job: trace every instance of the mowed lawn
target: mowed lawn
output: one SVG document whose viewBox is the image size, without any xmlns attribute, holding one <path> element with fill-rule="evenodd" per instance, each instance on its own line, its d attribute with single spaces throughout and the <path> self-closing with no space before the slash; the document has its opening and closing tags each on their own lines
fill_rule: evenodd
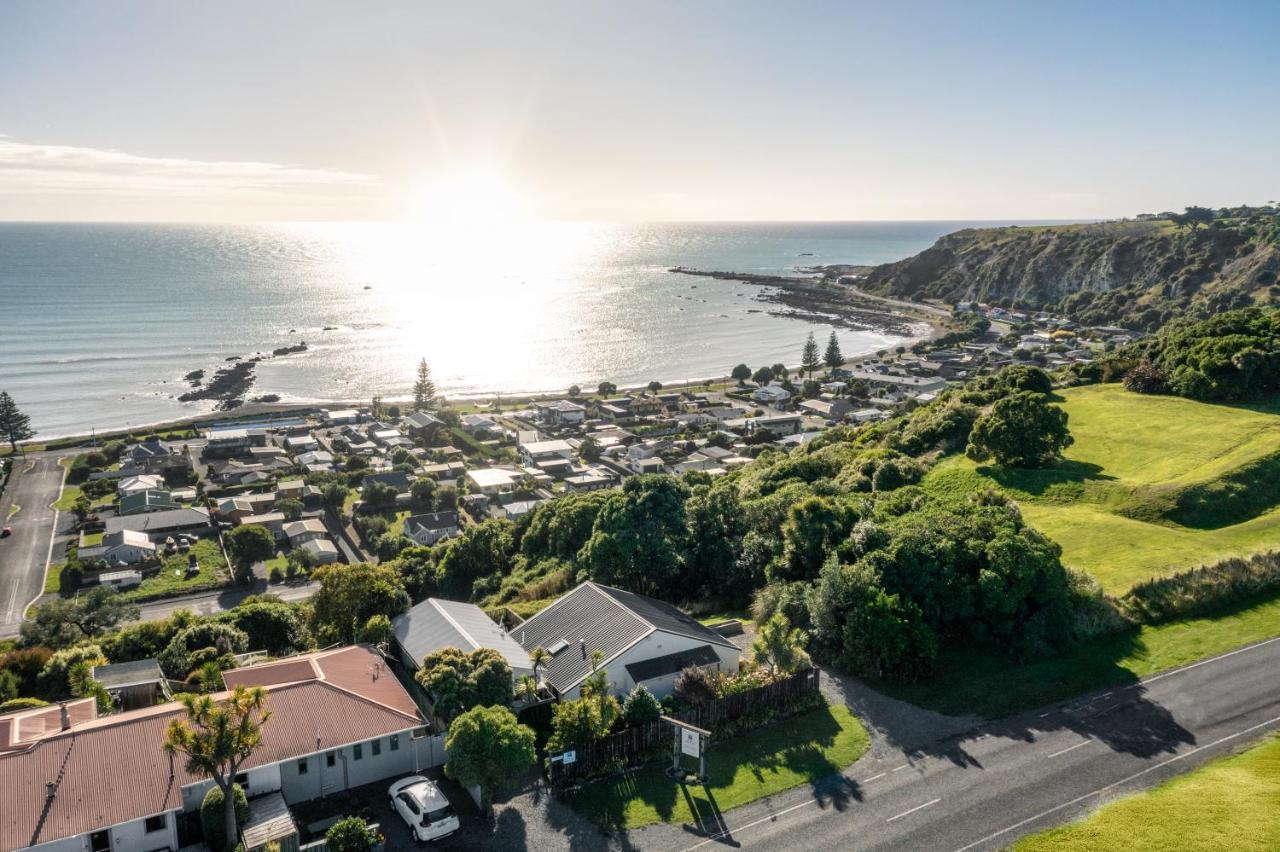
<svg viewBox="0 0 1280 852">
<path fill-rule="evenodd" d="M 1151 790 L 1117 800 L 1081 821 L 1031 836 L 1014 845 L 1015 852 L 1109 852 L 1122 849 L 1131 852 L 1207 852 L 1227 849 L 1248 852 L 1280 849 L 1280 739 L 1272 739 L 1238 755 L 1215 762 Z"/>
<path fill-rule="evenodd" d="M 864 754 L 870 741 L 866 730 L 845 705 L 830 705 L 773 725 L 751 731 L 712 746 L 707 754 L 708 790 L 696 785 L 683 787 L 666 776 L 663 762 L 584 786 L 573 800 L 574 806 L 606 830 L 633 829 L 660 821 L 715 825 L 718 813 L 806 783 L 815 783 L 849 766 Z"/>
<path fill-rule="evenodd" d="M 1230 556 L 1241 556 L 1280 546 L 1280 506 L 1230 525 L 1183 526 L 1162 518 L 1163 500 L 1185 488 L 1216 482 L 1242 468 L 1280 455 L 1280 405 L 1245 408 L 1206 404 L 1179 398 L 1133 394 L 1116 385 L 1098 385 L 1066 390 L 1061 394 L 1075 442 L 1067 451 L 1062 466 L 1048 471 L 1008 471 L 979 466 L 962 456 L 945 459 L 925 478 L 926 489 L 958 496 L 989 487 L 1001 488 L 1018 501 L 1028 522 L 1062 546 L 1064 563 L 1094 574 L 1109 593 L 1121 594 L 1138 582 Z"/>
</svg>

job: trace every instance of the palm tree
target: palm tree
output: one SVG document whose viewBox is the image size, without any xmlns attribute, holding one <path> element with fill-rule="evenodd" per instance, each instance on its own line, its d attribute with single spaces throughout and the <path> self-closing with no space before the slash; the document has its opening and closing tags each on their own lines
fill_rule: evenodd
<svg viewBox="0 0 1280 852">
<path fill-rule="evenodd" d="M 533 704 L 537 699 L 539 691 L 536 679 L 529 675 L 525 675 L 521 678 L 517 693 L 518 697 L 522 698 Z"/>
<path fill-rule="evenodd" d="M 536 647 L 530 654 L 533 670 L 533 678 L 536 684 L 539 680 L 539 669 L 550 661 L 552 656 L 544 647 Z"/>
<path fill-rule="evenodd" d="M 812 663 L 803 646 L 807 640 L 807 634 L 801 629 L 792 627 L 786 616 L 781 613 L 775 613 L 760 629 L 752 645 L 752 657 L 754 662 L 759 665 L 767 666 L 772 674 L 790 674 L 810 667 Z"/>
</svg>

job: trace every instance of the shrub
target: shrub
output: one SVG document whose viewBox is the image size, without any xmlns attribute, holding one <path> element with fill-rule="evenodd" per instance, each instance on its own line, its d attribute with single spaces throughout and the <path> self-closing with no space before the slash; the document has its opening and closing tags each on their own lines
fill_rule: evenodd
<svg viewBox="0 0 1280 852">
<path fill-rule="evenodd" d="M 691 667 L 685 669 L 679 676 L 675 683 L 675 694 L 682 700 L 693 705 L 699 705 L 704 704 L 714 699 L 717 693 L 715 678 L 704 669 Z"/>
<path fill-rule="evenodd" d="M 0 704 L 0 714 L 15 712 L 19 710 L 30 709 L 49 705 L 50 703 L 36 698 L 20 697 L 7 700 Z"/>
<path fill-rule="evenodd" d="M 630 694 L 623 705 L 622 714 L 625 721 L 632 726 L 655 720 L 662 714 L 661 706 L 651 691 L 642 685 L 638 685 Z"/>
<path fill-rule="evenodd" d="M 380 834 L 376 831 L 361 817 L 348 817 L 332 825 L 325 834 L 325 839 L 328 849 L 332 852 L 369 852 L 374 846 L 382 841 Z"/>
<path fill-rule="evenodd" d="M 269 583 L 279 583 L 283 581 L 284 576 L 281 570 L 278 566 L 273 566 L 270 570 L 268 577 Z"/>
<path fill-rule="evenodd" d="M 229 848 L 224 833 L 224 815 L 223 811 L 224 795 L 221 789 L 215 786 L 208 791 L 200 807 L 200 821 L 205 842 L 213 852 L 221 852 Z M 247 799 L 239 784 L 233 784 L 232 793 L 235 804 L 237 823 L 242 825 L 248 816 L 248 808 Z"/>
<path fill-rule="evenodd" d="M 1231 558 L 1212 565 L 1198 567 L 1176 574 L 1139 583 L 1121 598 L 1120 603 L 1126 614 L 1138 621 L 1149 624 L 1156 624 L 1182 618 L 1204 615 L 1280 588 L 1280 553 L 1268 552 L 1247 558 Z"/>
</svg>

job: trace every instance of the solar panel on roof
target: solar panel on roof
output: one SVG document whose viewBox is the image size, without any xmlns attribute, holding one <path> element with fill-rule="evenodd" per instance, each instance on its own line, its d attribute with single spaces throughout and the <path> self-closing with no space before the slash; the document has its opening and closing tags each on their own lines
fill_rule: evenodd
<svg viewBox="0 0 1280 852">
<path fill-rule="evenodd" d="M 553 656 L 567 648 L 569 643 L 565 639 L 560 639 L 550 644 L 546 650 Z"/>
</svg>

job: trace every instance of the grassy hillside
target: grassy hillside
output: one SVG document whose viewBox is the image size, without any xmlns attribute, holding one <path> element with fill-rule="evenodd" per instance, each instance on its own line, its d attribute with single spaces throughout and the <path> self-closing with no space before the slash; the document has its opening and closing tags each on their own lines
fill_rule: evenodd
<svg viewBox="0 0 1280 852">
<path fill-rule="evenodd" d="M 1238 755 L 1216 762 L 1146 792 L 1126 797 L 1106 806 L 1085 820 L 1025 838 L 1012 848 L 1017 852 L 1101 852 L 1119 849 L 1140 851 L 1149 850 L 1272 850 L 1280 848 L 1280 811 L 1275 806 L 1280 799 L 1280 740 L 1273 739 Z"/>
<path fill-rule="evenodd" d="M 1243 555 L 1280 546 L 1280 412 L 1280 403 L 1246 408 L 1202 403 L 1180 398 L 1131 394 L 1118 385 L 1096 385 L 1063 391 L 1062 400 L 1075 441 L 1060 467 L 1043 471 L 1003 471 L 957 457 L 943 461 L 925 480 L 926 487 L 938 493 L 962 494 L 996 485 L 1018 499 L 1027 521 L 1063 546 L 1065 563 L 1092 572 L 1110 593 L 1122 593 L 1136 582 L 1233 555 Z"/>
</svg>

